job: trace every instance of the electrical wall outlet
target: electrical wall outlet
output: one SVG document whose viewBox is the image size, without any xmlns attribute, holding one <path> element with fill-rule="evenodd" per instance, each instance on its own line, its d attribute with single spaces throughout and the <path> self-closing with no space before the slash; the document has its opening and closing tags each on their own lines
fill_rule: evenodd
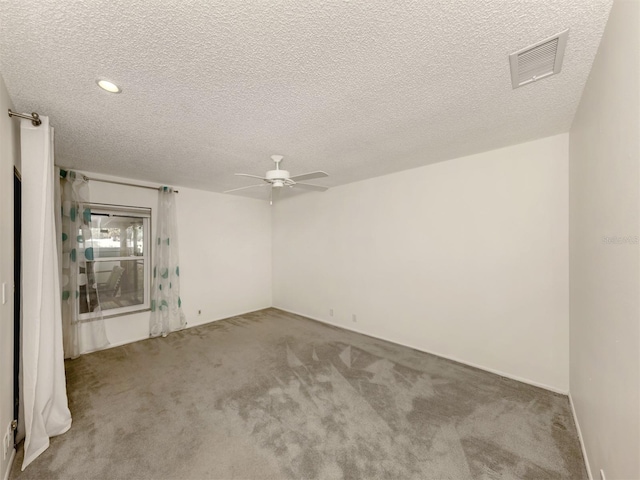
<svg viewBox="0 0 640 480">
<path fill-rule="evenodd" d="M 333 309 L 329 309 L 329 314 L 332 318 L 334 315 L 334 311 Z"/>
<path fill-rule="evenodd" d="M 352 322 L 355 322 L 353 323 L 357 322 L 357 319 L 356 314 L 352 314 Z"/>
<path fill-rule="evenodd" d="M 202 312 L 201 310 L 198 310 L 198 315 L 200 316 Z"/>
</svg>

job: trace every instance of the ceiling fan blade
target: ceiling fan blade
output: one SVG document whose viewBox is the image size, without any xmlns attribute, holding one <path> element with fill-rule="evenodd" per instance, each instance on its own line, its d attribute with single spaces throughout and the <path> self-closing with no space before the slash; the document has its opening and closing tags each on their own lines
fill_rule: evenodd
<svg viewBox="0 0 640 480">
<path fill-rule="evenodd" d="M 265 183 L 264 184 L 252 185 L 242 187 L 229 190 L 222 192 L 225 193 L 229 193 L 241 190 L 257 187 L 263 187 L 269 184 Z"/>
<path fill-rule="evenodd" d="M 324 187 L 315 185 L 300 183 L 295 183 L 293 186 L 295 187 L 293 188 L 300 187 L 304 189 L 318 191 L 324 191 L 328 190 L 328 187 Z"/>
<path fill-rule="evenodd" d="M 317 172 L 312 172 L 291 177 L 289 178 L 295 182 L 309 180 L 313 179 L 322 178 L 329 176 L 326 172 L 322 171 L 315 171 Z"/>
<path fill-rule="evenodd" d="M 237 173 L 234 175 L 238 176 L 242 176 L 247 177 L 254 178 L 262 180 L 267 180 L 263 177 L 258 176 L 254 175 L 241 173 Z"/>
</svg>

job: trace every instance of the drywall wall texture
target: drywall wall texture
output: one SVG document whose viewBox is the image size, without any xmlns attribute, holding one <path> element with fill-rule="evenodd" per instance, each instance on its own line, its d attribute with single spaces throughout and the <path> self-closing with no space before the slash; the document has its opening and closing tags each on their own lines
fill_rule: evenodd
<svg viewBox="0 0 640 480">
<path fill-rule="evenodd" d="M 13 277 L 14 273 L 13 226 L 13 193 L 14 165 L 19 165 L 19 121 L 9 118 L 6 113 L 8 108 L 13 108 L 3 80 L 0 75 L 0 135 L 0 289 L 4 283 L 5 293 L 5 304 L 0 297 L 0 478 L 5 478 L 10 458 L 4 455 L 2 441 L 13 418 L 13 370 L 14 366 L 13 357 L 14 326 Z"/>
<path fill-rule="evenodd" d="M 268 203 L 245 198 L 184 188 L 180 188 L 176 201 L 178 221 L 182 305 L 189 327 L 271 306 L 271 217 Z M 153 190 L 91 181 L 91 202 L 152 208 L 152 230 L 156 224 L 157 192 Z M 113 346 L 149 337 L 149 312 L 112 317 L 106 320 L 107 333 Z M 109 178 L 127 182 L 126 179 L 102 176 L 88 173 L 90 177 Z"/>
<path fill-rule="evenodd" d="M 597 479 L 602 468 L 608 479 L 640 478 L 640 329 L 640 261 L 638 240 L 640 221 L 639 195 L 640 129 L 639 67 L 640 55 L 640 3 L 636 1 L 615 1 L 605 32 L 570 133 L 570 370 L 570 389 L 593 477 Z"/>
<path fill-rule="evenodd" d="M 281 201 L 273 207 L 273 290 L 275 306 L 538 384 L 563 392 L 568 391 L 568 134 L 561 135 L 393 174 Z"/>
</svg>

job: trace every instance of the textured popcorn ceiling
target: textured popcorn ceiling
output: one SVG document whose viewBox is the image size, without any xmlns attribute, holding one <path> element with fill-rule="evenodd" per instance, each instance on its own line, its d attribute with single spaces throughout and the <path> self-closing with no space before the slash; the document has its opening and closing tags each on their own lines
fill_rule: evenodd
<svg viewBox="0 0 640 480">
<path fill-rule="evenodd" d="M 60 165 L 131 178 L 216 191 L 252 184 L 251 180 L 232 176 L 235 171 L 262 175 L 271 166 L 270 154 L 284 154 L 283 167 L 295 174 L 321 169 L 332 175 L 315 183 L 334 186 L 568 131 L 581 96 L 611 5 L 611 0 L 457 0 L 397 2 L 382 0 L 320 1 L 236 1 L 26 0 L 0 1 L 0 69 L 17 109 L 49 115 L 56 130 L 56 161 Z M 567 28 L 571 28 L 562 73 L 516 90 L 511 87 L 508 54 Z M 97 77 L 108 78 L 124 88 L 121 95 L 107 94 L 94 84 Z"/>
</svg>

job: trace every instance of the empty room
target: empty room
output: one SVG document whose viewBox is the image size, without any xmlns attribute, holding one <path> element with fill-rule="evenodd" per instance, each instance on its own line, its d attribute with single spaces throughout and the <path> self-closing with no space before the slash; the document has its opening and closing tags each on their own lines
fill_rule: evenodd
<svg viewBox="0 0 640 480">
<path fill-rule="evenodd" d="M 224 2 L 197 0 L 5 0 L 0 3 L 0 425 L 0 480 L 61 479 L 543 479 L 640 480 L 640 0 L 463 0 L 392 2 L 377 0 L 259 0 Z"/>
</svg>

